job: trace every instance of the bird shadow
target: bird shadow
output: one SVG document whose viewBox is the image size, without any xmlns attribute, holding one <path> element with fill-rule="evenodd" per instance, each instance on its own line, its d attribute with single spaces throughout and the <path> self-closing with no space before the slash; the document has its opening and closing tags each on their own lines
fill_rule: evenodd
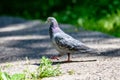
<svg viewBox="0 0 120 80">
<path fill-rule="evenodd" d="M 86 60 L 74 61 L 59 61 L 53 62 L 53 65 L 60 64 L 68 63 L 72 63 L 85 62 L 93 62 L 98 60 L 93 59 L 95 60 Z"/>
<path fill-rule="evenodd" d="M 74 61 L 68 61 L 70 62 L 66 61 L 57 61 L 53 62 L 53 65 L 59 64 L 72 63 L 85 62 L 93 62 L 98 60 L 95 59 L 93 60 L 86 60 Z M 35 65 L 39 66 L 41 64 L 39 63 L 35 63 L 31 65 Z"/>
</svg>

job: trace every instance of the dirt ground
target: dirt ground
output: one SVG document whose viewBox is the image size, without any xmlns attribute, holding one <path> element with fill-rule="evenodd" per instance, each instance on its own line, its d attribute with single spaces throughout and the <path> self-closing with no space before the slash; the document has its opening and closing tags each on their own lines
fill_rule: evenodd
<svg viewBox="0 0 120 80">
<path fill-rule="evenodd" d="M 45 56 L 50 57 L 53 55 L 57 55 L 58 52 L 51 45 L 49 38 L 48 31 L 49 26 L 37 20 L 29 21 L 19 18 L 7 17 L 3 16 L 5 17 L 0 17 L 0 67 L 2 67 L 4 71 L 8 72 L 12 74 L 17 73 L 19 73 L 23 71 L 27 68 L 33 71 L 38 67 L 39 61 L 42 56 Z M 72 36 L 77 39 L 85 43 L 87 46 L 98 49 L 101 53 L 100 55 L 94 55 L 76 54 L 72 54 L 72 62 L 68 63 L 63 62 L 66 60 L 66 55 L 62 56 L 59 60 L 54 60 L 53 63 L 55 67 L 58 62 L 60 65 L 61 71 L 64 73 L 60 76 L 55 77 L 45 78 L 42 80 L 120 80 L 120 38 L 116 38 L 102 33 L 101 32 L 87 31 L 81 28 L 77 31 L 76 30 L 72 25 L 64 24 L 60 24 L 61 27 L 64 31 Z M 27 64 L 26 57 L 30 58 L 29 59 L 29 64 Z M 72 73 L 74 74 L 69 74 L 70 71 L 74 72 Z"/>
</svg>

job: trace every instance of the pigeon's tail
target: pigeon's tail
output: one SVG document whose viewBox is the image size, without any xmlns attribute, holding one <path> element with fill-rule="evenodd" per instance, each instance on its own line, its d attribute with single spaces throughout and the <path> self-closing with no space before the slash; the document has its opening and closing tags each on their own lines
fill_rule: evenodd
<svg viewBox="0 0 120 80">
<path fill-rule="evenodd" d="M 81 54 L 82 53 L 93 54 L 99 55 L 100 54 L 102 54 L 96 49 L 88 48 L 90 49 L 83 50 L 79 50 Z"/>
</svg>

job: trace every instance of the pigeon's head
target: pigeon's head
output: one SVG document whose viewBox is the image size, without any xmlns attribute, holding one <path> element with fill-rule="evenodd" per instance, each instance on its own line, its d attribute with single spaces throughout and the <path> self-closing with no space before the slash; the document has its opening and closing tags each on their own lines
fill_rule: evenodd
<svg viewBox="0 0 120 80">
<path fill-rule="evenodd" d="M 48 23 L 57 22 L 55 18 L 53 17 L 48 17 L 47 20 Z"/>
<path fill-rule="evenodd" d="M 61 31 L 61 30 L 58 25 L 57 20 L 53 17 L 48 17 L 47 20 L 48 23 L 50 23 L 50 28 L 49 26 L 50 31 L 51 31 L 55 33 Z"/>
</svg>

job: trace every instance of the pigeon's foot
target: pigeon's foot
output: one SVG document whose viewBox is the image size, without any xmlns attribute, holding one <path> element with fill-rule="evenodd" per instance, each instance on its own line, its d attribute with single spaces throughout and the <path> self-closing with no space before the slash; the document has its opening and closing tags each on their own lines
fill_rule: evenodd
<svg viewBox="0 0 120 80">
<path fill-rule="evenodd" d="M 73 61 L 71 60 L 67 60 L 65 61 L 64 62 L 68 63 Z"/>
<path fill-rule="evenodd" d="M 59 60 L 59 57 L 57 56 L 53 56 L 49 59 L 55 59 Z"/>
</svg>

